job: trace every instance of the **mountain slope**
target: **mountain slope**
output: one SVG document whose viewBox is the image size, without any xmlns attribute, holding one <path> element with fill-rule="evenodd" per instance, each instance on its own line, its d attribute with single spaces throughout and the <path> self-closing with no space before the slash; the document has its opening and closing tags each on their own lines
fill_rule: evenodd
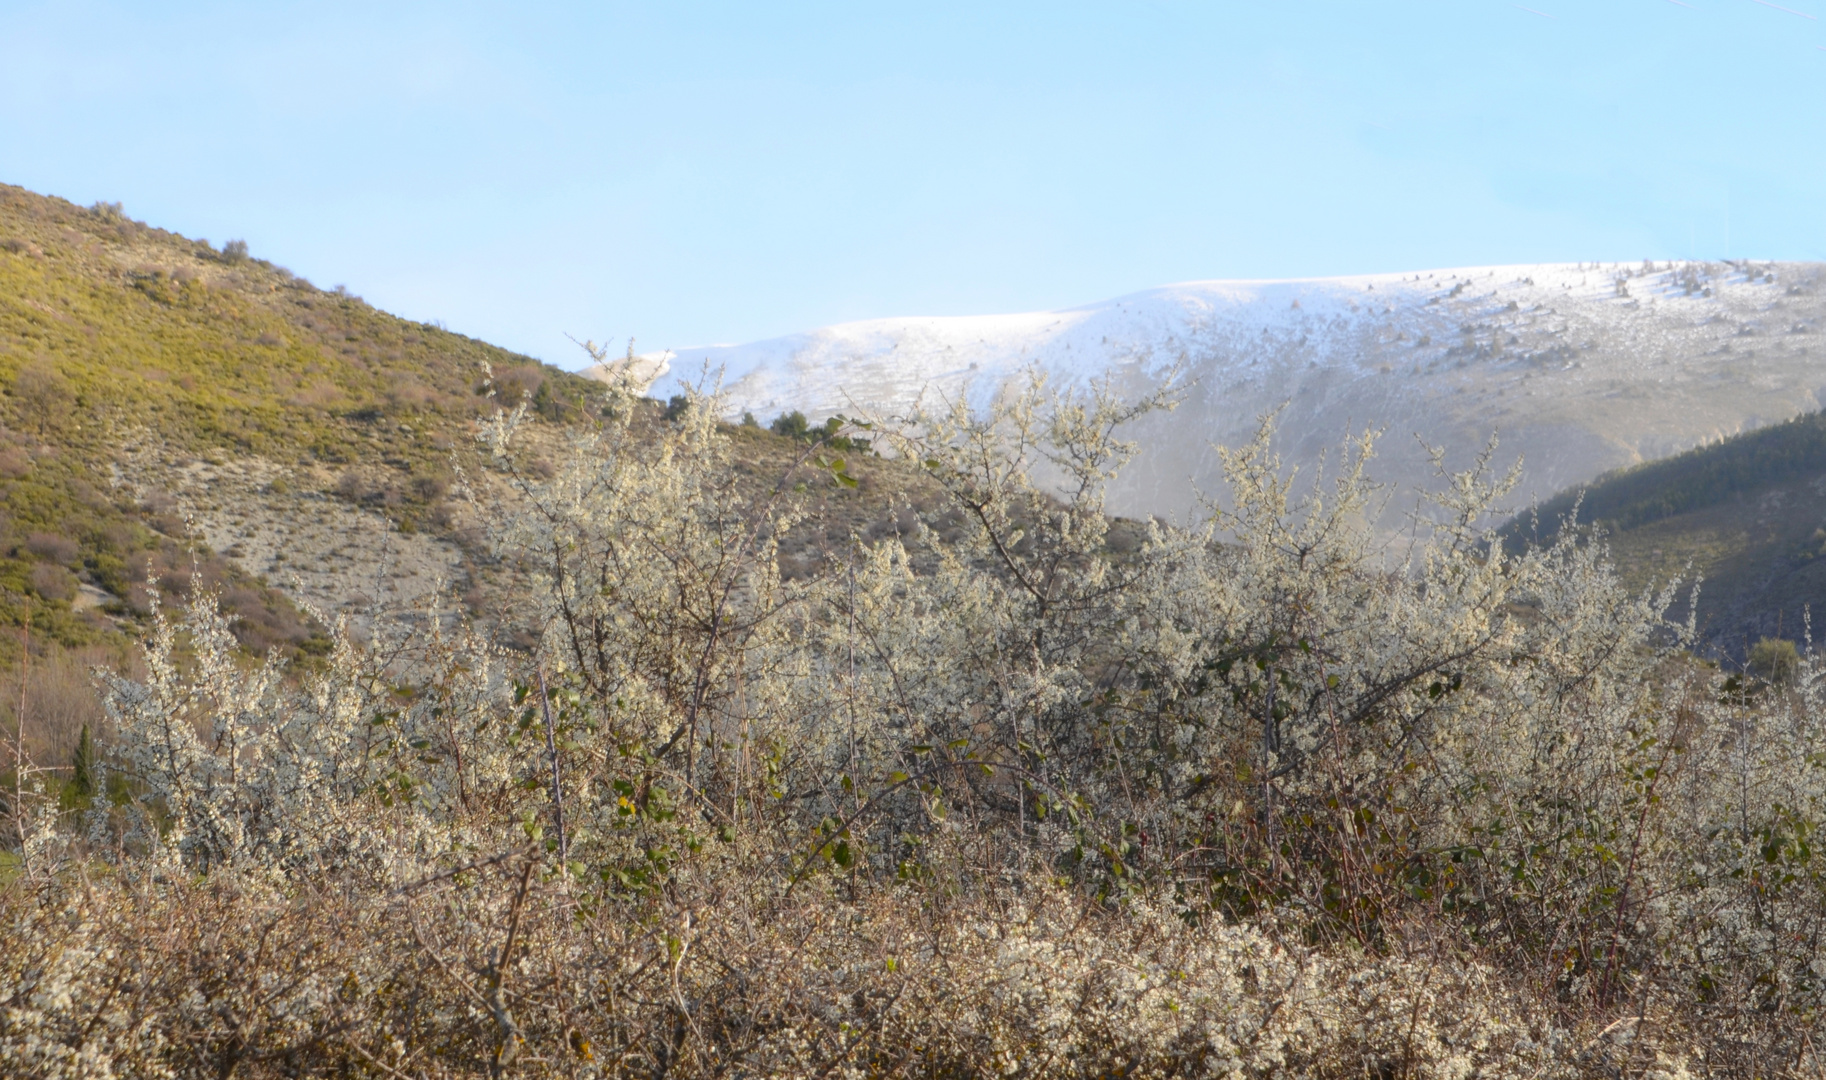
<svg viewBox="0 0 1826 1080">
<path fill-rule="evenodd" d="M 149 609 L 153 579 L 168 596 L 181 595 L 194 573 L 221 585 L 247 647 L 297 650 L 319 640 L 291 601 L 305 601 L 335 614 L 387 596 L 410 601 L 439 582 L 462 589 L 472 562 L 445 496 L 453 464 L 473 457 L 472 419 L 501 401 L 529 394 L 551 419 L 575 415 L 591 384 L 481 342 L 388 315 L 341 291 L 326 292 L 230 244 L 220 249 L 133 221 L 111 205 L 83 207 L 0 185 L 0 383 L 6 393 L 0 436 L 0 624 L 31 627 L 36 637 L 70 647 L 99 647 L 128 640 Z M 0 659 L 17 655 L 18 638 L 0 634 Z M 485 387 L 484 363 L 497 374 Z"/>
<path fill-rule="evenodd" d="M 1741 659 L 1753 643 L 1766 635 L 1801 639 L 1811 610 L 1826 618 L 1826 413 L 1813 413 L 1664 459 L 1616 472 L 1556 496 L 1504 528 L 1511 542 L 1551 536 L 1576 511 L 1580 526 L 1601 528 L 1623 580 L 1635 589 L 1651 588 L 1675 580 L 1702 579 L 1696 623 L 1711 650 Z M 1673 613 L 1684 618 L 1687 598 L 1682 596 Z"/>
<path fill-rule="evenodd" d="M 1124 386 L 1145 386 L 1178 363 L 1192 387 L 1178 413 L 1140 425 L 1143 452 L 1115 501 L 1122 513 L 1183 513 L 1193 505 L 1192 491 L 1215 488 L 1219 463 L 1208 445 L 1246 440 L 1259 415 L 1285 405 L 1282 429 L 1287 459 L 1310 469 L 1349 427 L 1387 429 L 1378 475 L 1405 486 L 1427 483 L 1431 470 L 1413 436 L 1450 448 L 1461 463 L 1498 432 L 1505 460 L 1517 452 L 1527 460 L 1523 494 L 1544 497 L 1607 472 L 1817 409 L 1826 393 L 1818 334 L 1826 325 L 1820 264 L 1660 263 L 1491 267 L 1299 281 L 1186 283 L 1069 310 L 1002 316 L 888 319 L 841 325 L 754 344 L 695 348 L 637 358 L 631 366 L 662 399 L 686 383 L 721 375 L 732 415 L 801 409 L 816 419 L 836 412 L 903 412 L 918 396 L 970 394 L 978 400 L 1030 365 L 1072 384 L 1108 373 Z"/>
</svg>

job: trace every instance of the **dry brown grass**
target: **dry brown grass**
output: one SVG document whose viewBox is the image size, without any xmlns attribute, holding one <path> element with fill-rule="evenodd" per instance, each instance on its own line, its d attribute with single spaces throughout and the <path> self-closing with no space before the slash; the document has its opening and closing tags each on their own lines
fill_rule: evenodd
<svg viewBox="0 0 1826 1080">
<path fill-rule="evenodd" d="M 297 889 L 219 875 L 207 881 L 95 877 L 51 895 L 16 889 L 0 899 L 0 914 L 18 947 L 0 966 L 15 1005 L 0 1026 L 0 1058 L 14 1075 L 82 1075 L 85 1055 L 125 1073 L 267 1077 L 322 1075 L 437 1077 L 476 1075 L 674 1077 L 1024 1077 L 1610 1075 L 1620 1065 L 1647 1076 L 1658 1063 L 1655 1031 L 1618 1045 L 1560 1030 L 1484 967 L 1448 952 L 1402 958 L 1327 957 L 1252 929 L 1187 923 L 1142 904 L 1109 910 L 1039 881 L 962 894 L 911 887 L 816 887 L 786 898 L 748 892 L 743 872 L 667 899 L 606 903 L 512 853 L 477 869 L 390 891 L 319 882 Z"/>
</svg>

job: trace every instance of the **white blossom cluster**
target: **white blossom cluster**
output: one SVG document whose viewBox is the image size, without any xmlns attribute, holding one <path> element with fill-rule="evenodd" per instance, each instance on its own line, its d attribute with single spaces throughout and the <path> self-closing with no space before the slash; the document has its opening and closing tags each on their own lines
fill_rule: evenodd
<svg viewBox="0 0 1826 1080">
<path fill-rule="evenodd" d="M 471 632 L 343 634 L 322 671 L 292 680 L 275 659 L 250 665 L 208 595 L 153 621 L 144 682 L 106 677 L 120 803 L 33 832 L 4 911 L 14 948 L 0 962 L 0 1071 L 8 1075 L 589 1075 L 1422 1076 L 1773 1075 L 1811 1067 L 1826 987 L 1826 878 L 1812 847 L 1822 815 L 1826 670 L 1809 656 L 1792 687 L 1729 676 L 1691 656 L 1692 628 L 1665 620 L 1674 589 L 1634 596 L 1618 586 L 1597 540 L 1510 551 L 1490 529 L 1510 481 L 1478 468 L 1447 474 L 1401 551 L 1375 540 L 1374 440 L 1352 440 L 1323 477 L 1289 477 L 1273 454 L 1274 425 L 1224 457 L 1229 485 L 1191 525 L 1112 522 L 1101 493 L 1130 455 L 1122 425 L 1172 399 L 1052 393 L 1038 380 L 979 415 L 955 407 L 868 430 L 898 461 L 866 470 L 937 502 L 947 524 L 897 508 L 895 526 L 828 544 L 811 573 L 782 574 L 783 551 L 819 524 L 816 498 L 859 499 L 855 450 L 811 443 L 778 476 L 757 476 L 700 398 L 662 420 L 619 395 L 549 477 L 517 468 L 522 413 L 500 415 L 484 432 L 512 497 L 485 506 L 497 555 L 531 585 L 508 618 L 536 632 L 531 656 L 497 651 Z"/>
</svg>

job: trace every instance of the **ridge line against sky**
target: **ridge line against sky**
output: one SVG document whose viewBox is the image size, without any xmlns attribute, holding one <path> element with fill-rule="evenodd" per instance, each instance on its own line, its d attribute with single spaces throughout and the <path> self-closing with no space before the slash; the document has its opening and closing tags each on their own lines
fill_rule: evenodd
<svg viewBox="0 0 1826 1080">
<path fill-rule="evenodd" d="M 0 3 L 0 180 L 80 201 L 119 200 L 135 218 L 219 242 L 231 237 L 325 286 L 341 283 L 378 305 L 575 368 L 586 359 L 564 337 L 636 338 L 640 351 L 759 339 L 865 318 L 1058 310 L 1180 281 L 1334 276 L 1469 265 L 1686 257 L 1826 258 L 1826 35 L 1813 0 L 1539 0 L 1400 3 L 880 4 L 457 5 Z"/>
</svg>

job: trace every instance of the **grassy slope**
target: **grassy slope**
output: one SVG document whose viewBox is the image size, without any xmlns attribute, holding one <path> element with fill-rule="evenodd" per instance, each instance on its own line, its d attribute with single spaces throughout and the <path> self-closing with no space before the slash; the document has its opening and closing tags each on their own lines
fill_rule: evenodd
<svg viewBox="0 0 1826 1080">
<path fill-rule="evenodd" d="M 1678 455 L 1604 476 L 1585 487 L 1560 494 L 1538 510 L 1542 530 L 1552 529 L 1579 503 L 1579 521 L 1603 526 L 1622 577 L 1637 589 L 1681 577 L 1703 577 L 1698 621 L 1712 648 L 1740 659 L 1749 644 L 1764 636 L 1801 637 L 1808 608 L 1826 618 L 1826 414 L 1810 414 Z M 1519 540 L 1532 526 L 1520 518 L 1506 532 Z"/>
<path fill-rule="evenodd" d="M 134 222 L 107 207 L 89 210 L 13 187 L 0 188 L 0 479 L 0 626 L 23 626 L 66 646 L 91 646 L 130 637 L 148 573 L 160 573 L 174 589 L 195 569 L 228 587 L 249 646 L 299 647 L 310 633 L 282 598 L 207 551 L 193 559 L 183 525 L 110 485 L 113 463 L 123 448 L 149 440 L 180 454 L 260 457 L 287 464 L 377 464 L 382 475 L 342 495 L 375 504 L 404 527 L 429 526 L 451 454 L 471 454 L 470 423 L 495 402 L 477 393 L 488 362 L 508 395 L 531 391 L 548 417 L 575 414 L 589 384 L 499 348 L 373 309 L 358 298 L 320 290 L 267 262 L 226 256 L 206 244 Z M 11 634 L 0 634 L 0 660 L 16 647 Z"/>
</svg>

